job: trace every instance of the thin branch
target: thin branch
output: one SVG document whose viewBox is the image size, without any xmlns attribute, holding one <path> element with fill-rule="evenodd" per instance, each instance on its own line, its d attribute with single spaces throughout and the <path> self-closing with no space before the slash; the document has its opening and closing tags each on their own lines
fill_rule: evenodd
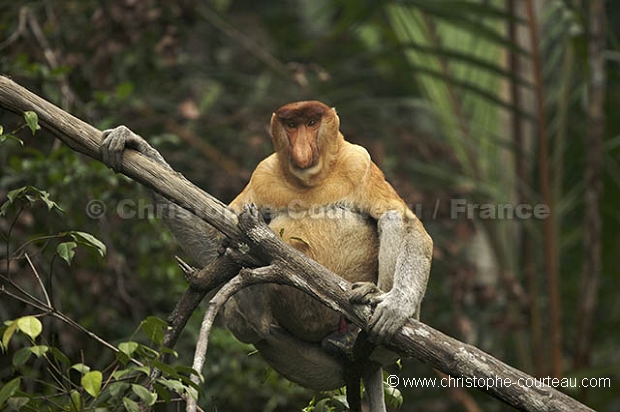
<svg viewBox="0 0 620 412">
<path fill-rule="evenodd" d="M 91 331 L 85 328 L 63 313 L 51 306 L 48 306 L 28 293 L 28 297 L 34 300 L 27 299 L 24 297 L 9 291 L 3 285 L 0 289 L 0 294 L 4 294 L 27 305 L 35 308 L 41 312 L 41 315 L 49 315 L 65 323 L 83 333 L 112 351 L 115 353 L 119 352 L 119 349 Z M 130 360 L 138 366 L 143 366 L 140 362 L 134 359 Z"/>
<path fill-rule="evenodd" d="M 197 373 L 201 374 L 206 358 L 209 336 L 217 314 L 227 301 L 232 296 L 240 290 L 251 285 L 273 282 L 278 279 L 277 272 L 272 265 L 254 269 L 255 270 L 245 269 L 240 271 L 239 274 L 232 279 L 222 287 L 210 301 L 207 310 L 204 315 L 199 334 L 199 337 L 196 345 L 193 363 L 192 367 Z M 196 412 L 196 408 L 197 404 L 195 399 L 190 397 L 187 404 L 186 412 Z M 200 376 L 193 374 L 190 379 L 196 384 L 200 384 Z"/>
<path fill-rule="evenodd" d="M 16 300 L 34 308 L 44 313 L 48 313 L 48 309 L 43 302 L 38 301 L 37 299 L 28 294 L 26 295 L 33 298 L 33 300 L 30 300 L 22 295 L 12 292 L 6 289 L 5 285 L 0 285 L 0 294 L 4 294 Z M 15 286 L 12 284 L 11 282 L 11 286 Z"/>
<path fill-rule="evenodd" d="M 199 6 L 196 10 L 200 16 L 227 36 L 236 41 L 252 55 L 276 72 L 286 77 L 290 76 L 286 66 L 282 63 L 251 37 L 242 32 L 221 17 L 207 6 Z"/>
<path fill-rule="evenodd" d="M 28 24 L 34 36 L 42 50 L 45 58 L 50 68 L 57 69 L 60 65 L 57 57 L 45 35 L 40 25 L 32 11 L 27 10 Z M 59 77 L 62 100 L 61 104 L 64 109 L 69 110 L 78 99 L 71 87 L 66 74 L 62 73 Z"/>
<path fill-rule="evenodd" d="M 52 304 L 46 289 L 39 274 L 29 256 L 28 253 L 25 253 L 25 257 L 35 276 L 39 284 L 41 290 L 44 295 L 47 307 L 52 307 Z"/>
<path fill-rule="evenodd" d="M 63 313 L 59 311 L 54 308 L 49 308 L 48 314 L 62 321 L 72 327 L 85 334 L 102 345 L 115 353 L 119 353 L 119 349 L 102 338 L 93 332 L 85 328 L 75 321 Z M 144 366 L 142 363 L 132 358 L 131 357 L 130 361 L 139 366 Z"/>
<path fill-rule="evenodd" d="M 16 291 L 16 293 L 11 292 L 6 289 L 3 284 L 2 292 L 26 304 L 34 307 L 42 311 L 46 311 L 49 309 L 49 305 L 30 293 L 11 278 L 7 272 L 7 275 L 0 274 L 0 278 L 7 282 L 8 285 Z M 11 262 L 11 259 L 7 258 L 7 262 Z"/>
<path fill-rule="evenodd" d="M 22 36 L 23 36 L 26 31 L 26 26 L 27 18 L 29 11 L 28 7 L 22 6 L 19 11 L 18 20 L 18 25 L 16 30 L 8 36 L 8 38 L 0 44 L 0 52 L 18 40 Z"/>
</svg>

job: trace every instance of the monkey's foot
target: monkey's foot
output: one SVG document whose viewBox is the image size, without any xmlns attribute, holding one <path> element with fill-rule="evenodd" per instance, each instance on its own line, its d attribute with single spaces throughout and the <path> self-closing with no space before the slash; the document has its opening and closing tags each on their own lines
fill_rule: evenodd
<svg viewBox="0 0 620 412">
<path fill-rule="evenodd" d="M 361 329 L 354 325 L 347 325 L 346 328 L 339 328 L 339 330 L 326 336 L 321 342 L 321 347 L 326 351 L 333 356 L 345 359 L 349 361 L 353 361 L 355 357 L 354 348 Z"/>
</svg>

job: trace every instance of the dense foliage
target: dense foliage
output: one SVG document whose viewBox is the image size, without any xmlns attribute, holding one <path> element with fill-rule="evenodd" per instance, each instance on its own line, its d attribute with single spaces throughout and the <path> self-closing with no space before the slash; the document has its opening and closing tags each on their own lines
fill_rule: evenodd
<svg viewBox="0 0 620 412">
<path fill-rule="evenodd" d="M 337 107 L 345 137 L 366 147 L 394 186 L 424 222 L 435 243 L 433 270 L 421 317 L 424 322 L 538 377 L 554 374 L 553 359 L 559 355 L 563 376 L 611 379 L 612 387 L 563 389 L 597 410 L 620 411 L 619 384 L 620 306 L 616 297 L 620 224 L 620 120 L 615 114 L 620 78 L 617 64 L 619 4 L 607 1 L 606 22 L 589 20 L 589 2 L 512 0 L 307 1 L 269 2 L 220 0 L 163 2 L 154 0 L 35 0 L 0 4 L 0 72 L 101 130 L 124 123 L 156 146 L 177 171 L 226 203 L 242 189 L 256 164 L 272 150 L 267 128 L 270 113 L 284 102 L 315 98 Z M 17 116 L 0 109 L 0 320 L 5 321 L 0 358 L 0 410 L 10 396 L 13 408 L 52 410 L 104 407 L 132 409 L 132 401 L 154 402 L 143 380 L 151 369 L 140 369 L 122 356 L 134 356 L 144 367 L 161 366 L 167 373 L 154 389 L 160 402 L 175 391 L 192 393 L 187 377 L 201 316 L 197 314 L 184 332 L 170 366 L 160 364 L 160 342 L 154 334 L 187 286 L 173 256 L 182 252 L 152 210 L 148 191 L 95 161 L 76 154 L 44 130 L 36 130 L 36 119 Z M 319 394 L 288 383 L 267 367 L 257 353 L 220 328 L 211 337 L 202 396 L 205 410 L 263 411 L 320 410 L 321 399 L 335 397 L 329 404 L 341 409 L 341 393 Z M 593 121 L 590 117 L 592 56 L 588 36 L 593 24 L 606 24 L 605 130 L 600 163 L 603 195 L 598 213 L 602 220 L 602 232 L 596 237 L 602 258 L 593 317 L 583 319 L 583 292 L 591 278 L 583 275 L 592 242 L 584 200 L 590 186 L 584 182 Z M 478 391 L 400 387 L 404 401 L 401 410 L 501 410 L 505 406 Z M 403 378 L 437 376 L 429 367 L 410 359 L 388 371 Z M 588 343 L 585 359 L 576 355 L 576 343 L 584 332 Z M 560 346 L 552 345 L 549 329 L 561 332 Z M 534 25 L 541 40 L 534 49 L 529 40 Z M 527 4 L 536 4 L 536 23 L 527 16 Z M 558 283 L 549 276 L 554 262 Z M 542 163 L 540 140 L 548 154 Z M 559 309 L 559 321 L 547 315 Z"/>
</svg>

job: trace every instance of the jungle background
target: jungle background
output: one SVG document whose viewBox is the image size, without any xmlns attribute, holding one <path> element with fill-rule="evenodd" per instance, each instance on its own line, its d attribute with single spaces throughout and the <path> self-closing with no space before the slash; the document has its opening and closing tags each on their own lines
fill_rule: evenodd
<svg viewBox="0 0 620 412">
<path fill-rule="evenodd" d="M 43 0 L 0 3 L 0 72 L 101 130 L 124 124 L 150 141 L 176 169 L 201 188 L 227 203 L 243 188 L 257 163 L 272 152 L 267 123 L 273 110 L 287 102 L 316 98 L 337 108 L 345 138 L 366 147 L 394 187 L 421 218 L 435 243 L 432 273 L 422 312 L 422 321 L 537 377 L 611 378 L 611 387 L 562 389 L 598 411 L 620 411 L 620 301 L 618 297 L 620 238 L 620 76 L 620 3 L 608 1 L 603 13 L 595 13 L 600 1 L 468 0 L 338 1 L 156 0 Z M 28 185 L 46 192 L 7 203 L 0 220 L 0 320 L 7 321 L 42 312 L 29 299 L 47 293 L 55 309 L 112 344 L 143 339 L 138 326 L 151 315 L 165 320 L 187 285 L 173 257 L 184 254 L 150 207 L 148 191 L 90 158 L 78 155 L 43 129 L 31 134 L 21 117 L 0 109 L 0 203 L 14 190 Z M 212 334 L 206 363 L 203 408 L 224 411 L 295 411 L 329 396 L 300 388 L 277 376 L 249 346 L 239 343 L 222 328 Z M 41 357 L 16 362 L 14 356 L 29 340 L 16 336 L 0 354 L 0 383 L 22 376 L 20 391 L 24 410 L 43 403 L 54 410 L 71 409 L 61 398 L 80 385 L 75 369 L 58 382 Z M 53 316 L 40 316 L 44 330 L 37 340 L 61 350 L 72 363 L 79 362 L 103 371 L 104 381 L 113 370 L 115 354 L 85 333 Z M 511 409 L 481 392 L 461 389 L 401 388 L 404 411 L 497 411 Z M 69 266 L 57 248 L 71 230 L 91 233 L 108 247 L 104 257 L 87 247 L 78 246 Z M 177 343 L 178 364 L 190 366 L 202 314 L 196 314 Z M 436 377 L 429 366 L 407 358 L 388 372 L 403 377 Z M 550 215 L 510 216 L 518 204 L 550 210 Z M 80 391 L 83 410 L 97 406 L 94 399 Z M 48 195 L 63 211 L 35 200 Z M 102 202 L 104 211 L 93 216 L 92 201 Z M 469 204 L 466 213 L 456 205 Z"/>
</svg>

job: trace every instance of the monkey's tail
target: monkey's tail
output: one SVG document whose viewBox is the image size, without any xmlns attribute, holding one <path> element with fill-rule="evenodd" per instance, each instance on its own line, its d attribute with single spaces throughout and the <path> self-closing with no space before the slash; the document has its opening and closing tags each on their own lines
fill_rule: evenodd
<svg viewBox="0 0 620 412">
<path fill-rule="evenodd" d="M 361 412 L 361 376 L 358 374 L 348 374 L 345 378 L 346 392 L 346 396 L 348 405 L 351 412 Z"/>
</svg>

